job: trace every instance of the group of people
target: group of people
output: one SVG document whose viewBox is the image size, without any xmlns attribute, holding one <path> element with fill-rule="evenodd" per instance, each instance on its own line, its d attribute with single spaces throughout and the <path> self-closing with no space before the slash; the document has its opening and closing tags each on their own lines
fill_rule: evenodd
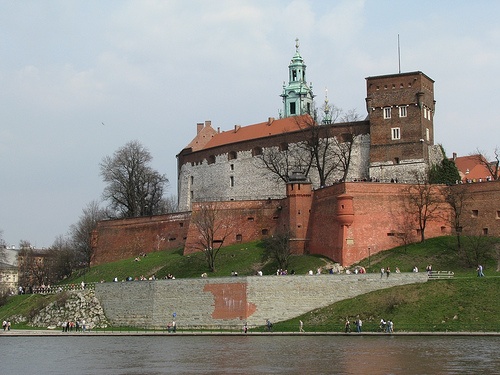
<svg viewBox="0 0 500 375">
<path fill-rule="evenodd" d="M 144 277 L 146 276 L 142 275 L 134 278 L 131 276 L 126 277 L 125 281 L 153 281 L 157 280 L 156 275 L 153 275 L 149 277 Z M 175 278 L 172 274 L 168 273 L 164 278 L 165 279 L 175 279 Z M 114 277 L 116 278 L 113 278 L 113 282 L 119 282 L 119 281 L 118 277 Z M 101 283 L 105 282 L 103 281 L 105 280 L 101 280 Z"/>
<path fill-rule="evenodd" d="M 174 333 L 176 332 L 176 328 L 177 328 L 175 320 L 172 320 L 174 321 L 168 323 L 167 326 L 167 330 L 170 334 L 170 332 L 174 332 Z"/>
<path fill-rule="evenodd" d="M 394 324 L 392 320 L 390 320 L 386 321 L 382 318 L 380 322 L 380 328 L 382 332 L 391 333 L 395 332 L 394 331 Z"/>
<path fill-rule="evenodd" d="M 11 327 L 11 322 L 9 321 L 4 320 L 2 326 L 4 331 L 10 331 Z"/>
<path fill-rule="evenodd" d="M 74 329 L 77 332 L 81 331 L 85 332 L 89 327 L 87 325 L 85 320 L 80 321 L 76 320 L 77 321 L 70 321 L 64 322 L 61 324 L 63 333 L 64 332 L 73 332 Z"/>
<path fill-rule="evenodd" d="M 382 268 L 381 267 L 380 272 L 381 277 L 382 279 L 385 274 L 387 278 L 390 276 L 391 270 L 389 266 L 386 268 Z M 396 266 L 395 271 L 398 275 L 401 272 L 399 268 L 397 267 Z"/>
<path fill-rule="evenodd" d="M 356 331 L 359 333 L 363 332 L 362 331 L 362 327 L 363 323 L 360 317 L 358 316 L 354 323 L 356 327 Z M 350 333 L 351 331 L 351 323 L 349 319 L 350 318 L 346 318 L 345 327 L 345 333 Z"/>
</svg>

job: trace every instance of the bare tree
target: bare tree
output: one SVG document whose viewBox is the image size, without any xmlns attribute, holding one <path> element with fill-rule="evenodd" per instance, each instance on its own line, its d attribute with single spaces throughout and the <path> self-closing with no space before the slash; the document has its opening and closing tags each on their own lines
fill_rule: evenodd
<svg viewBox="0 0 500 375">
<path fill-rule="evenodd" d="M 78 221 L 76 224 L 71 225 L 70 229 L 70 233 L 73 249 L 80 255 L 81 263 L 78 268 L 84 267 L 89 268 L 93 258 L 92 233 L 96 228 L 99 221 L 104 220 L 107 216 L 106 210 L 100 207 L 97 201 L 93 200 L 83 209 Z"/>
<path fill-rule="evenodd" d="M 43 285 L 49 281 L 48 272 L 47 272 L 50 267 L 49 251 L 36 250 L 29 246 L 25 246 L 20 249 L 18 256 L 19 280 L 19 286 L 25 286 L 38 287 Z"/>
<path fill-rule="evenodd" d="M 362 116 L 357 113 L 356 109 L 351 109 L 346 112 L 347 113 L 342 113 L 340 116 L 341 122 L 354 122 L 362 120 Z"/>
<path fill-rule="evenodd" d="M 336 145 L 336 142 L 331 131 L 331 125 L 320 126 L 314 117 L 305 116 L 296 118 L 298 125 L 302 130 L 304 135 L 303 140 L 297 144 L 299 148 L 303 150 L 307 154 L 310 161 L 311 168 L 317 172 L 320 186 L 326 186 L 328 178 L 338 167 L 340 163 L 337 157 L 332 151 Z"/>
<path fill-rule="evenodd" d="M 353 147 L 357 137 L 352 128 L 347 132 L 335 137 L 334 140 L 336 144 L 333 149 L 333 153 L 335 154 L 339 161 L 338 168 L 342 175 L 340 179 L 342 181 L 346 180 L 349 172 L 349 168 L 351 164 Z"/>
<path fill-rule="evenodd" d="M 178 203 L 177 196 L 173 195 L 171 195 L 164 199 L 164 204 L 165 206 L 163 210 L 166 213 L 171 213 L 178 212 Z"/>
<path fill-rule="evenodd" d="M 470 234 L 464 236 L 464 245 L 462 248 L 462 256 L 468 267 L 474 267 L 480 264 L 484 264 L 484 262 L 494 256 L 497 247 L 499 243 L 498 239 L 494 237 L 483 234 L 480 230 L 469 231 Z"/>
<path fill-rule="evenodd" d="M 319 125 L 316 117 L 297 117 L 298 124 L 304 133 L 304 140 L 297 145 L 309 155 L 309 161 L 311 168 L 317 172 L 320 186 L 325 186 L 332 175 L 340 174 L 340 180 L 344 182 L 347 177 L 351 160 L 353 147 L 356 137 L 356 135 L 352 127 L 347 127 L 345 132 L 339 134 L 335 134 L 337 130 L 333 125 Z"/>
<path fill-rule="evenodd" d="M 61 235 L 57 237 L 48 252 L 48 256 L 44 262 L 48 283 L 56 283 L 70 276 L 74 270 L 81 267 L 81 254 L 73 246 L 73 242 L 72 240 Z"/>
<path fill-rule="evenodd" d="M 454 229 L 457 241 L 457 251 L 460 253 L 462 250 L 462 243 L 461 238 L 463 230 L 466 225 L 467 220 L 464 220 L 465 206 L 474 198 L 463 185 L 455 185 L 453 186 L 448 186 L 445 191 L 445 199 L 446 203 L 450 206 L 451 210 L 450 222 L 453 229 Z"/>
<path fill-rule="evenodd" d="M 3 232 L 0 228 L 0 262 L 5 262 L 7 259 L 6 248 L 6 244 L 3 238 Z"/>
<path fill-rule="evenodd" d="M 278 263 L 278 268 L 285 270 L 288 268 L 289 259 L 291 255 L 290 242 L 291 235 L 290 231 L 285 233 L 279 233 L 273 236 L 265 238 L 263 242 L 264 247 L 268 256 L 273 259 Z"/>
<path fill-rule="evenodd" d="M 273 147 L 264 148 L 261 154 L 255 159 L 260 166 L 264 166 L 267 171 L 271 172 L 270 174 L 276 181 L 280 181 L 288 182 L 289 177 L 292 172 L 298 170 L 303 171 L 304 174 L 307 175 L 311 166 L 311 162 L 308 154 L 303 152 L 303 150 L 293 143 L 289 144 L 285 141 L 282 145 Z"/>
<path fill-rule="evenodd" d="M 109 200 L 111 209 L 120 217 L 134 217 L 147 216 L 164 213 L 165 205 L 163 197 L 164 191 L 168 183 L 168 179 L 153 169 L 150 165 L 152 158 L 148 150 L 141 145 L 138 141 L 131 141 L 114 153 L 113 157 L 106 156 L 100 164 L 101 174 L 103 178 L 104 182 L 108 184 L 105 189 L 103 194 L 104 200 Z"/>
<path fill-rule="evenodd" d="M 198 205 L 192 214 L 192 221 L 198 231 L 199 235 L 198 248 L 204 252 L 210 271 L 216 272 L 216 258 L 225 240 L 233 232 L 233 225 L 231 217 L 222 207 L 221 203 L 217 202 L 206 202 Z"/>
<path fill-rule="evenodd" d="M 476 153 L 473 155 L 478 163 L 484 166 L 489 172 L 492 180 L 496 180 L 500 179 L 500 174 L 499 176 L 500 168 L 500 148 L 496 147 L 493 153 L 494 155 L 494 161 L 488 161 L 488 157 L 486 153 L 478 148 L 476 149 Z"/>
<path fill-rule="evenodd" d="M 415 216 L 405 209 L 403 212 L 393 216 L 393 219 L 396 224 L 396 229 L 393 234 L 404 247 L 405 253 L 408 245 L 415 242 L 415 229 L 416 225 Z"/>
<path fill-rule="evenodd" d="M 415 176 L 416 183 L 409 185 L 406 191 L 406 200 L 408 212 L 414 216 L 418 226 L 421 239 L 421 243 L 425 241 L 425 231 L 428 221 L 439 217 L 439 208 L 442 201 L 437 187 L 433 187 L 426 179 L 417 173 Z"/>
</svg>

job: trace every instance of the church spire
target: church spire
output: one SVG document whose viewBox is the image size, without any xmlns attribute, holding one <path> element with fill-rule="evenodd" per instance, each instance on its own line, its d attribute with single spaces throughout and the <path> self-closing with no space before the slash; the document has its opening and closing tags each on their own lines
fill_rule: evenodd
<svg viewBox="0 0 500 375">
<path fill-rule="evenodd" d="M 312 111 L 314 96 L 312 92 L 312 84 L 307 85 L 306 76 L 306 66 L 303 59 L 300 54 L 299 49 L 299 40 L 297 37 L 295 45 L 296 51 L 288 67 L 289 69 L 289 80 L 288 85 L 283 84 L 283 92 L 280 96 L 283 98 L 284 108 L 283 117 L 287 117 L 309 113 Z"/>
</svg>

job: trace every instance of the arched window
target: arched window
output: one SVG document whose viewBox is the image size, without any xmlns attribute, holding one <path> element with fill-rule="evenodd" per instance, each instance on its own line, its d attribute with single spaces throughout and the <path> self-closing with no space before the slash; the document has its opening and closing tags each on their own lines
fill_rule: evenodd
<svg viewBox="0 0 500 375">
<path fill-rule="evenodd" d="M 237 159 L 237 153 L 236 151 L 232 151 L 228 153 L 228 160 L 232 160 Z"/>
</svg>

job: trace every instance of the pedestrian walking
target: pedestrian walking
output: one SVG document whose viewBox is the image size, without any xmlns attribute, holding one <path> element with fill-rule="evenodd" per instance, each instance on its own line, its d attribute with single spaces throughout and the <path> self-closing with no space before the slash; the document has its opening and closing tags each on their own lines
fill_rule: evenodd
<svg viewBox="0 0 500 375">
<path fill-rule="evenodd" d="M 479 264 L 477 268 L 477 276 L 480 277 L 484 277 L 483 268 L 483 266 Z"/>
</svg>

